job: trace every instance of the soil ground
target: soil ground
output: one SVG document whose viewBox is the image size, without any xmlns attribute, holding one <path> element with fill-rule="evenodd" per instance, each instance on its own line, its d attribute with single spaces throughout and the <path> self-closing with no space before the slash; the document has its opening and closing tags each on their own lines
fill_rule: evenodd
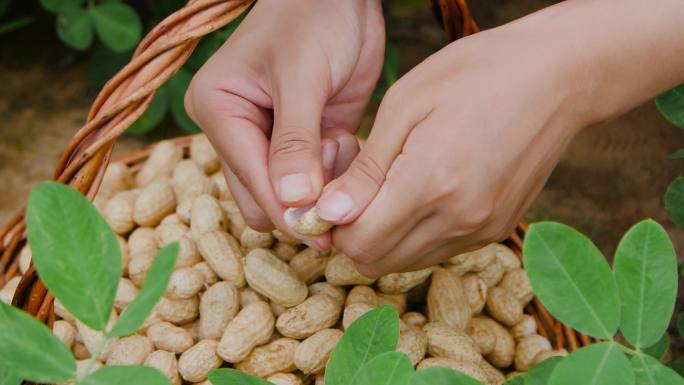
<svg viewBox="0 0 684 385">
<path fill-rule="evenodd" d="M 607 256 L 611 256 L 621 236 L 633 223 L 650 216 L 666 227 L 673 239 L 678 250 L 684 250 L 684 232 L 668 220 L 663 208 L 663 194 L 671 180 L 682 173 L 682 163 L 668 159 L 668 154 L 684 145 L 684 132 L 668 124 L 659 115 L 651 101 L 616 120 L 584 131 L 571 145 L 540 195 L 526 216 L 529 221 L 556 220 L 578 228 L 594 240 Z M 0 39 L 0 178 L 4 183 L 4 198 L 0 200 L 0 223 L 6 222 L 24 202 L 33 183 L 50 177 L 56 160 L 74 133 L 82 124 L 95 93 L 86 83 L 84 59 L 66 53 L 54 39 L 54 33 L 49 29 L 40 33 L 22 32 Z M 443 36 L 427 12 L 414 6 L 398 6 L 391 11 L 395 16 L 389 26 L 390 40 L 399 50 L 402 71 L 407 70 L 444 44 Z M 499 25 L 554 2 L 539 0 L 481 0 L 475 4 L 474 12 L 481 25 L 486 28 Z M 119 141 L 117 152 L 121 153 L 143 146 L 155 139 L 125 136 Z M 177 132 L 169 126 L 162 135 L 172 135 Z M 675 341 L 675 350 L 680 351 L 683 342 Z"/>
</svg>

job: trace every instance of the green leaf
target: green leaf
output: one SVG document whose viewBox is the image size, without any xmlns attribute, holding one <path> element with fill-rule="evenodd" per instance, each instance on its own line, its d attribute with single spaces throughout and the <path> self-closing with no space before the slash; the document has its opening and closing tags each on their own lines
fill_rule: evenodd
<svg viewBox="0 0 684 385">
<path fill-rule="evenodd" d="M 675 371 L 667 367 L 654 358 L 647 355 L 637 354 L 632 359 L 632 363 L 637 385 L 680 385 L 684 384 L 684 379 L 678 375 Z"/>
<path fill-rule="evenodd" d="M 52 383 L 64 381 L 74 376 L 76 371 L 76 363 L 69 349 L 44 325 L 26 313 L 0 301 L 0 373 L 7 373 L 5 380 L 9 384 L 18 377 L 39 383 Z"/>
<path fill-rule="evenodd" d="M 565 358 L 557 365 L 550 378 L 549 385 L 576 385 L 580 384 L 613 385 L 631 385 L 635 383 L 634 372 L 630 363 L 616 343 L 598 343 L 581 349 L 571 354 Z"/>
<path fill-rule="evenodd" d="M 395 350 L 399 339 L 399 319 L 393 307 L 389 306 L 384 306 L 366 313 L 352 324 L 346 331 L 338 343 L 332 354 L 325 373 L 325 385 L 348 385 L 362 366 L 375 357 L 383 353 Z"/>
<path fill-rule="evenodd" d="M 174 120 L 182 130 L 188 133 L 196 133 L 201 131 L 188 115 L 185 109 L 184 102 L 184 96 L 192 78 L 192 73 L 186 69 L 182 69 L 167 82 L 169 89 L 169 106 Z"/>
<path fill-rule="evenodd" d="M 110 334 L 110 335 L 120 337 L 126 336 L 134 333 L 138 330 L 162 296 L 166 290 L 169 280 L 174 268 L 179 248 L 178 243 L 172 243 L 159 251 L 155 258 L 154 262 L 148 272 L 143 285 L 138 295 L 122 314 Z"/>
<path fill-rule="evenodd" d="M 82 0 L 40 0 L 42 7 L 47 10 L 54 13 L 61 14 L 80 8 L 84 1 Z"/>
<path fill-rule="evenodd" d="M 665 195 L 665 209 L 670 219 L 676 224 L 681 227 L 684 227 L 684 177 L 678 176 L 669 186 Z"/>
<path fill-rule="evenodd" d="M 669 155 L 669 158 L 672 159 L 684 159 L 684 149 L 679 149 Z"/>
<path fill-rule="evenodd" d="M 684 313 L 680 313 L 678 317 L 677 324 L 677 329 L 680 337 L 684 337 Z"/>
<path fill-rule="evenodd" d="M 684 129 L 684 85 L 681 85 L 658 96 L 655 100 L 656 105 L 661 114 L 672 124 L 680 128 Z"/>
<path fill-rule="evenodd" d="M 75 8 L 60 14 L 57 18 L 57 33 L 60 39 L 73 48 L 79 50 L 83 50 L 89 47 L 92 41 L 93 35 L 93 22 L 88 12 L 81 8 Z"/>
<path fill-rule="evenodd" d="M 410 381 L 410 385 L 482 385 L 480 382 L 462 373 L 443 367 L 430 367 L 416 372 L 412 377 Z"/>
<path fill-rule="evenodd" d="M 133 8 L 126 4 L 118 2 L 106 2 L 89 9 L 95 24 L 95 28 L 101 41 L 109 48 L 117 52 L 123 52 L 134 48 L 141 38 L 142 28 L 142 24 L 139 17 Z"/>
<path fill-rule="evenodd" d="M 4 15 L 12 4 L 12 0 L 0 0 L 0 17 Z M 1 385 L 1 381 L 0 383 Z"/>
<path fill-rule="evenodd" d="M 152 101 L 145 112 L 128 128 L 127 132 L 139 135 L 149 132 L 160 123 L 166 114 L 168 107 L 168 92 L 166 87 L 161 87 L 157 92 Z"/>
<path fill-rule="evenodd" d="M 102 86 L 129 62 L 132 54 L 131 52 L 115 52 L 106 47 L 101 44 L 96 44 L 92 53 L 89 59 L 87 71 L 88 82 L 93 86 L 98 88 Z"/>
<path fill-rule="evenodd" d="M 21 385 L 23 381 L 22 378 L 21 378 L 10 373 L 4 372 L 0 372 L 0 385 Z"/>
<path fill-rule="evenodd" d="M 33 260 L 39 274 L 47 287 L 74 316 L 93 329 L 104 330 L 111 313 L 122 267 L 122 262 L 119 244 L 113 232 L 91 203 L 77 191 L 56 182 L 43 182 L 34 188 L 30 196 L 26 216 L 28 239 L 33 255 Z"/>
<path fill-rule="evenodd" d="M 520 375 L 517 375 L 505 382 L 504 385 L 525 385 L 525 376 L 522 374 L 518 374 Z"/>
<path fill-rule="evenodd" d="M 677 258 L 672 244 L 666 231 L 654 220 L 645 220 L 636 224 L 625 233 L 617 248 L 614 263 L 614 270 L 622 305 L 622 318 L 620 329 L 629 343 L 639 348 L 655 345 L 666 331 L 674 309 L 677 291 Z"/>
<path fill-rule="evenodd" d="M 399 77 L 399 54 L 398 50 L 395 45 L 391 44 L 386 44 L 385 55 L 383 67 L 383 77 L 385 82 L 388 87 L 395 83 Z"/>
<path fill-rule="evenodd" d="M 216 369 L 209 372 L 208 377 L 212 385 L 272 385 L 271 383 L 258 377 L 233 369 Z"/>
<path fill-rule="evenodd" d="M 562 361 L 562 357 L 554 357 L 545 360 L 539 364 L 534 367 L 524 375 L 524 385 L 547 385 L 550 378 L 557 365 Z"/>
<path fill-rule="evenodd" d="M 171 385 L 170 380 L 159 371 L 153 368 L 142 366 L 107 366 L 98 370 L 77 382 L 77 385 Z"/>
<path fill-rule="evenodd" d="M 570 227 L 559 223 L 549 222 L 541 222 L 532 225 L 525 238 L 523 251 L 525 266 L 534 291 L 542 302 L 554 316 L 561 321 L 586 334 L 600 338 L 612 338 L 616 333 L 620 320 L 620 304 L 616 282 L 608 264 L 599 250 L 587 237 Z"/>
<path fill-rule="evenodd" d="M 1 23 L 0 24 L 0 35 L 2 35 L 14 31 L 23 27 L 33 22 L 35 18 L 27 16 L 28 17 L 21 17 L 17 18 Z"/>
<path fill-rule="evenodd" d="M 351 381 L 351 385 L 408 385 L 410 379 L 414 372 L 412 363 L 406 354 L 398 352 L 387 352 L 377 356 L 362 366 Z"/>
<path fill-rule="evenodd" d="M 676 372 L 680 375 L 684 376 L 684 357 L 681 357 L 677 359 L 668 363 L 667 366 Z"/>
<path fill-rule="evenodd" d="M 666 333 L 660 339 L 657 343 L 643 350 L 644 353 L 649 355 L 659 360 L 661 360 L 665 357 L 669 350 L 671 342 L 670 336 Z"/>
</svg>

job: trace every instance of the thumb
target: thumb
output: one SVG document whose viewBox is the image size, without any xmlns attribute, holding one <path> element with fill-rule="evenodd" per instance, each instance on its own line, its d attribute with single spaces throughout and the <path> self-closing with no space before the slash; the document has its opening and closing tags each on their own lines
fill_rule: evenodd
<svg viewBox="0 0 684 385">
<path fill-rule="evenodd" d="M 283 205 L 293 207 L 298 207 L 311 204 L 319 197 L 323 184 L 323 171 L 321 157 L 321 115 L 326 99 L 325 94 L 321 92 L 321 87 L 291 76 L 284 84 L 279 84 L 273 92 L 274 124 L 270 142 L 269 161 L 269 171 L 271 180 L 278 197 Z"/>
</svg>

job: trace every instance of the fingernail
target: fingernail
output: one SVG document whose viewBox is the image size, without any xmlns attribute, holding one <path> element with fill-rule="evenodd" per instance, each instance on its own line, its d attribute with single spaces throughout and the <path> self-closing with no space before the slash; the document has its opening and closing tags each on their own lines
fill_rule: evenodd
<svg viewBox="0 0 684 385">
<path fill-rule="evenodd" d="M 320 218 L 332 222 L 341 220 L 350 213 L 353 208 L 353 201 L 350 195 L 341 191 L 335 191 L 325 196 L 317 204 Z"/>
<path fill-rule="evenodd" d="M 301 200 L 310 194 L 312 189 L 310 177 L 307 174 L 299 173 L 284 176 L 280 179 L 279 188 L 279 196 L 282 202 L 293 202 Z"/>
<path fill-rule="evenodd" d="M 335 160 L 337 153 L 337 147 L 336 143 L 331 142 L 324 145 L 322 153 L 322 161 L 324 169 L 332 169 L 334 166 Z"/>
</svg>

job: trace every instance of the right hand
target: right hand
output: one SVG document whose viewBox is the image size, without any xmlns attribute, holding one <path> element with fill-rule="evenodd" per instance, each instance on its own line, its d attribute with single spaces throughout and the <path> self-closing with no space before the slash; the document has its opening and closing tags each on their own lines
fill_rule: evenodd
<svg viewBox="0 0 684 385">
<path fill-rule="evenodd" d="M 222 159 L 228 185 L 249 226 L 260 231 L 266 231 L 276 227 L 290 235 L 294 235 L 283 220 L 283 212 L 288 207 L 300 207 L 312 204 L 317 200 L 324 185 L 346 169 L 358 152 L 358 144 L 353 134 L 357 130 L 382 68 L 385 39 L 384 24 L 380 0 L 260 0 L 225 44 L 196 74 L 186 93 L 186 109 L 194 121 L 202 128 Z M 330 246 L 330 234 L 307 241 L 312 246 L 323 249 Z"/>
</svg>

